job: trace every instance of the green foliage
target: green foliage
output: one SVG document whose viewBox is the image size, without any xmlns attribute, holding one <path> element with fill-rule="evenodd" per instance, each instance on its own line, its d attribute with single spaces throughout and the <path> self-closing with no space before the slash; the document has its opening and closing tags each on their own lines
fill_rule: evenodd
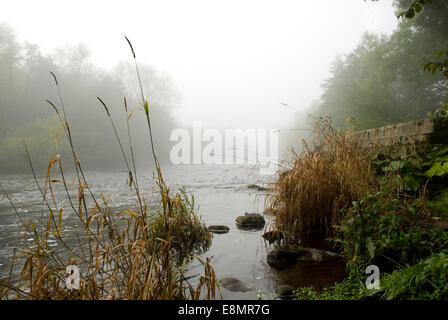
<svg viewBox="0 0 448 320">
<path fill-rule="evenodd" d="M 446 102 L 448 94 L 448 86 L 442 73 L 433 75 L 418 68 L 423 59 L 428 63 L 425 70 L 441 69 L 442 60 L 437 63 L 429 61 L 438 61 L 442 54 L 438 49 L 448 47 L 448 1 L 434 1 L 412 19 L 403 19 L 396 30 L 389 36 L 383 35 L 365 34 L 356 49 L 342 57 L 338 57 L 330 70 L 332 76 L 322 84 L 324 90 L 318 112 L 320 116 L 330 116 L 336 126 L 341 127 L 346 126 L 346 119 L 352 117 L 356 119 L 360 129 L 366 129 L 401 122 L 425 118 L 430 110 L 436 108 L 447 111 L 442 107 Z M 414 6 L 410 0 L 398 0 L 394 2 L 400 13 L 411 7 L 414 13 L 422 7 L 422 1 L 415 1 Z"/>
<path fill-rule="evenodd" d="M 422 175 L 423 175 L 429 178 L 438 177 L 445 177 L 448 172 L 448 147 L 442 146 L 436 146 L 432 151 L 425 155 L 427 161 L 421 164 L 420 168 L 422 171 Z"/>
<path fill-rule="evenodd" d="M 362 270 L 353 270 L 348 277 L 341 282 L 324 289 L 322 293 L 317 293 L 313 288 L 309 287 L 298 288 L 294 293 L 296 300 L 360 300 L 371 299 L 394 300 L 443 300 L 448 299 L 448 256 L 446 252 L 433 253 L 427 260 L 420 261 L 414 265 L 405 267 L 394 271 L 390 274 L 382 274 L 380 282 L 380 290 L 370 290 L 365 287 L 365 275 L 363 275 Z"/>
<path fill-rule="evenodd" d="M 409 156 L 405 156 L 387 157 L 382 154 L 376 154 L 372 156 L 372 161 L 376 168 L 379 178 L 383 180 L 387 177 L 394 179 L 399 186 L 400 190 L 412 192 L 416 192 L 424 183 L 431 182 L 434 177 L 443 178 L 448 177 L 448 147 L 441 145 L 437 146 L 434 146 L 432 150 L 421 157 L 413 155 Z"/>
<path fill-rule="evenodd" d="M 423 6 L 428 3 L 430 3 L 433 1 L 431 0 L 416 0 L 418 1 L 414 1 L 408 9 L 402 12 L 398 15 L 398 18 L 405 17 L 409 19 L 411 19 L 417 14 L 415 13 L 419 13 L 423 10 Z"/>
<path fill-rule="evenodd" d="M 58 128 L 57 121 L 54 116 L 44 119 L 38 118 L 28 124 L 6 132 L 0 140 L 0 168 L 9 168 L 12 170 L 18 170 L 27 165 L 24 154 L 24 143 L 25 139 L 29 150 L 35 160 L 34 164 L 38 167 L 47 167 L 50 155 L 56 153 L 64 155 L 69 155 L 68 145 L 61 134 L 57 139 Z"/>
<path fill-rule="evenodd" d="M 389 300 L 396 299 L 436 300 L 448 299 L 448 255 L 444 252 L 434 254 L 429 258 L 414 265 L 395 271 L 391 274 L 384 277 L 381 281 L 381 298 Z"/>
<path fill-rule="evenodd" d="M 437 72 L 441 72 L 446 76 L 448 77 L 448 68 L 447 70 L 448 64 L 448 51 L 444 51 L 440 50 L 441 51 L 437 51 L 436 56 L 438 58 L 442 58 L 444 54 L 445 55 L 445 59 L 437 62 L 426 61 L 422 63 L 419 67 L 423 69 L 424 71 L 432 73 L 433 75 L 437 73 Z"/>
<path fill-rule="evenodd" d="M 149 228 L 149 234 L 152 239 L 161 239 L 162 241 L 155 241 L 150 244 L 152 252 L 162 250 L 165 243 L 169 243 L 173 249 L 174 256 L 181 262 L 184 257 L 202 253 L 206 251 L 211 243 L 211 235 L 204 223 L 201 221 L 201 217 L 198 215 L 195 207 L 194 196 L 187 193 L 183 188 L 173 196 L 169 191 L 162 196 L 173 199 L 170 213 L 168 214 L 161 210 L 151 213 L 151 224 Z"/>
<path fill-rule="evenodd" d="M 333 286 L 324 288 L 321 293 L 316 292 L 315 288 L 309 287 L 301 287 L 294 291 L 294 299 L 297 300 L 359 300 L 364 298 L 366 294 L 366 290 L 363 277 L 361 273 L 356 270 L 352 270 L 349 275 L 346 279 L 339 283 L 335 283 Z"/>
<path fill-rule="evenodd" d="M 443 58 L 444 54 L 446 59 L 439 61 L 425 61 L 420 64 L 420 68 L 424 69 L 423 71 L 432 73 L 434 75 L 438 72 L 443 73 L 448 80 L 448 51 L 439 50 L 436 54 L 436 58 Z M 409 8 L 399 14 L 397 18 L 404 17 L 411 19 L 414 17 L 416 12 L 418 13 L 422 11 L 423 6 L 427 3 L 433 2 L 431 0 L 418 0 L 413 2 Z M 447 118 L 448 110 L 448 101 L 443 103 L 440 108 L 428 111 L 428 114 L 436 117 L 437 118 Z"/>
<path fill-rule="evenodd" d="M 391 270 L 401 265 L 412 264 L 423 258 L 427 257 L 434 250 L 440 250 L 448 247 L 448 234 L 441 230 L 433 228 L 427 221 L 425 208 L 416 200 L 411 201 L 404 199 L 397 198 L 391 195 L 388 189 L 373 194 L 369 193 L 359 201 L 354 202 L 352 207 L 346 213 L 338 228 L 340 232 L 337 241 L 343 244 L 345 253 L 351 267 L 357 264 L 377 264 L 381 270 Z"/>
<path fill-rule="evenodd" d="M 448 81 L 448 51 L 438 51 L 436 54 L 438 58 L 442 58 L 444 54 L 446 59 L 439 61 L 435 62 L 427 61 L 423 62 L 420 66 L 424 71 L 432 73 L 434 76 L 438 72 L 443 73 Z M 448 101 L 444 103 L 438 108 L 433 110 L 430 110 L 428 114 L 437 118 L 446 120 L 448 117 Z"/>
<path fill-rule="evenodd" d="M 430 210 L 435 214 L 440 216 L 446 219 L 448 219 L 448 187 L 447 189 L 443 189 L 438 191 L 435 195 L 431 201 L 428 201 L 427 205 Z"/>
</svg>

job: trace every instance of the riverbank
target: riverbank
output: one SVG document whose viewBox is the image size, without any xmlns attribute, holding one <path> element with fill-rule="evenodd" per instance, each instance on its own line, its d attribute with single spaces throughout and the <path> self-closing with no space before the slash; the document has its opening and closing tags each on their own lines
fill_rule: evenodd
<svg viewBox="0 0 448 320">
<path fill-rule="evenodd" d="M 294 293 L 294 299 L 448 299 L 448 293 L 448 210 L 448 147 L 444 145 L 428 145 L 424 152 L 399 157 L 392 152 L 373 153 L 365 147 L 348 132 L 325 132 L 320 138 L 325 148 L 311 150 L 308 146 L 297 157 L 292 169 L 283 173 L 277 182 L 271 195 L 271 208 L 276 214 L 276 230 L 284 233 L 287 242 L 299 248 L 304 246 L 304 242 L 312 235 L 327 243 L 333 251 L 343 253 L 345 260 L 346 274 L 344 280 L 321 291 L 311 287 L 300 287 Z M 293 261 L 297 266 L 301 262 Z"/>
</svg>

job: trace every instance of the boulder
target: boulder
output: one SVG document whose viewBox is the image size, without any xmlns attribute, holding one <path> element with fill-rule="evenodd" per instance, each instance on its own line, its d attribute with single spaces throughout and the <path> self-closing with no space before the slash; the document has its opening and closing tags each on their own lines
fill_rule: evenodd
<svg viewBox="0 0 448 320">
<path fill-rule="evenodd" d="M 220 285 L 224 287 L 226 289 L 233 292 L 246 292 L 255 290 L 247 286 L 242 282 L 239 280 L 235 278 L 229 277 L 226 278 L 224 278 L 219 281 Z"/>
<path fill-rule="evenodd" d="M 344 257 L 340 254 L 313 248 L 308 248 L 297 245 L 285 244 L 277 247 L 268 253 L 267 257 L 267 261 L 270 266 L 276 269 L 281 270 L 286 268 L 295 263 L 299 261 L 313 261 L 320 262 L 328 260 L 332 258 L 340 258 Z"/>
<path fill-rule="evenodd" d="M 273 230 L 271 231 L 269 231 L 264 234 L 263 237 L 264 238 L 270 243 L 272 243 L 276 241 L 280 243 L 283 238 L 284 237 L 282 232 L 281 231 L 277 231 Z"/>
<path fill-rule="evenodd" d="M 209 231 L 213 233 L 219 234 L 228 233 L 230 229 L 229 227 L 222 225 L 210 225 L 208 228 Z"/>
<path fill-rule="evenodd" d="M 243 216 L 238 216 L 235 221 L 238 227 L 246 229 L 259 229 L 263 228 L 265 224 L 265 220 L 263 216 L 259 214 L 255 213 L 245 213 L 245 215 Z"/>
<path fill-rule="evenodd" d="M 289 299 L 293 298 L 293 291 L 297 289 L 296 288 L 292 286 L 288 285 L 280 285 L 276 287 L 275 291 L 279 298 L 282 299 Z"/>
</svg>

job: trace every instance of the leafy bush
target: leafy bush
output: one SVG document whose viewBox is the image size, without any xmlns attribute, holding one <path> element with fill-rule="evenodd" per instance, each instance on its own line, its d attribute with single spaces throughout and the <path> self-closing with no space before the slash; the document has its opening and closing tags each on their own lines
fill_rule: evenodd
<svg viewBox="0 0 448 320">
<path fill-rule="evenodd" d="M 437 300 L 448 299 L 448 254 L 445 252 L 436 253 L 412 266 L 408 266 L 394 271 L 390 274 L 382 275 L 380 282 L 380 289 L 367 289 L 364 283 L 365 279 L 361 269 L 352 269 L 349 276 L 343 281 L 325 289 L 321 293 L 317 293 L 312 287 L 302 287 L 294 291 L 295 300 L 350 300 L 373 299 L 396 300 Z"/>
<path fill-rule="evenodd" d="M 341 282 L 337 283 L 330 287 L 324 288 L 321 293 L 316 292 L 315 288 L 309 287 L 301 287 L 294 291 L 294 299 L 297 300 L 358 300 L 364 298 L 366 291 L 363 278 L 360 272 L 353 269 L 350 273 L 348 277 Z"/>
<path fill-rule="evenodd" d="M 378 176 L 383 179 L 387 176 L 393 178 L 395 182 L 401 190 L 409 192 L 416 192 L 428 182 L 436 184 L 439 180 L 448 178 L 448 147 L 441 145 L 433 146 L 433 149 L 421 156 L 416 155 L 402 156 L 387 156 L 383 154 L 376 154 L 372 156 L 372 162 L 374 165 Z"/>
<path fill-rule="evenodd" d="M 439 215 L 444 218 L 448 220 L 448 189 L 442 189 L 437 192 L 432 199 L 432 200 L 427 203 L 429 209 L 435 214 Z"/>
<path fill-rule="evenodd" d="M 401 270 L 396 270 L 391 274 L 384 277 L 381 281 L 381 298 L 390 300 L 393 299 L 416 299 L 421 300 L 426 299 L 433 300 L 448 299 L 448 255 L 444 252 L 434 254 L 429 258 L 415 265 L 407 267 Z"/>
<path fill-rule="evenodd" d="M 365 264 L 377 264 L 382 271 L 391 271 L 401 265 L 413 264 L 430 255 L 434 250 L 438 251 L 448 247 L 448 234 L 440 229 L 433 228 L 428 211 L 423 204 L 422 199 L 404 199 L 395 197 L 385 188 L 384 190 L 373 194 L 369 193 L 359 201 L 354 201 L 352 207 L 345 212 L 344 218 L 338 228 L 339 233 L 335 240 L 343 245 L 347 260 L 358 260 Z"/>
</svg>

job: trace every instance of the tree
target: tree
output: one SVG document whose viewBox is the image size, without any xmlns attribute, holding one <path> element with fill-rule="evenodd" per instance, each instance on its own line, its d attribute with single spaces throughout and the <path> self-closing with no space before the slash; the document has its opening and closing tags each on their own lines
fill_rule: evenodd
<svg viewBox="0 0 448 320">
<path fill-rule="evenodd" d="M 448 47 L 448 33 L 442 21 L 440 11 L 448 17 L 448 4 L 438 5 L 437 10 L 426 11 L 429 5 L 421 13 L 421 18 L 402 20 L 397 28 L 390 37 L 365 34 L 357 48 L 351 53 L 337 60 L 331 70 L 332 76 L 324 82 L 322 100 L 319 110 L 320 115 L 327 115 L 332 116 L 336 126 L 344 126 L 346 117 L 354 117 L 357 121 L 360 128 L 367 128 L 405 121 L 426 118 L 428 111 L 437 106 L 441 106 L 448 93 L 448 87 L 442 75 L 432 76 L 418 68 L 424 58 L 429 61 L 436 58 L 434 48 L 438 46 Z M 394 3 L 399 11 L 405 10 L 413 2 L 401 0 Z M 435 21 L 437 26 L 432 25 L 427 21 Z"/>
</svg>

